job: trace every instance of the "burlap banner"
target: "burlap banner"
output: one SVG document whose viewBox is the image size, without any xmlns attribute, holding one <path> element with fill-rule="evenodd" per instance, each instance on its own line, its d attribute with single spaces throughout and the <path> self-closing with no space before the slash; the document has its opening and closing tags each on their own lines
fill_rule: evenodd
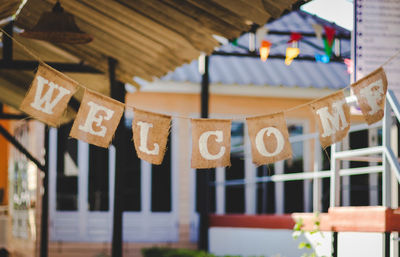
<svg viewBox="0 0 400 257">
<path fill-rule="evenodd" d="M 251 117 L 246 119 L 248 126 L 249 137 L 250 139 L 253 163 L 257 165 L 263 165 L 286 159 L 291 158 L 292 154 L 291 146 L 289 140 L 289 135 L 285 119 L 283 112 L 275 114 L 255 117 Z"/>
<path fill-rule="evenodd" d="M 318 123 L 319 131 L 319 137 L 321 145 L 325 148 L 336 142 L 341 141 L 347 134 L 350 127 L 350 109 L 346 102 L 344 94 L 342 91 L 339 91 L 310 104 L 310 108 L 311 108 Z"/>
<path fill-rule="evenodd" d="M 192 168 L 201 169 L 230 166 L 231 126 L 231 120 L 203 119 L 191 119 L 192 127 L 192 153 L 191 166 Z"/>
<path fill-rule="evenodd" d="M 162 162 L 165 153 L 169 132 L 171 120 L 171 116 L 164 115 L 140 110 L 134 108 L 134 118 L 132 122 L 132 127 L 134 143 L 137 154 L 139 158 L 149 162 L 153 164 L 160 165 Z"/>
<path fill-rule="evenodd" d="M 56 127 L 60 124 L 61 117 L 66 109 L 69 101 L 72 96 L 78 89 L 78 83 L 67 77 L 61 73 L 53 69 L 47 67 L 43 65 L 39 65 L 39 66 L 34 79 L 20 107 L 21 110 L 35 118 L 51 126 Z"/>
<path fill-rule="evenodd" d="M 350 86 L 356 96 L 358 104 L 363 114 L 366 121 L 369 125 L 374 123 L 382 119 L 384 115 L 384 110 L 385 100 L 387 89 L 387 80 L 386 75 L 383 68 L 379 68 L 367 76 L 363 78 Z"/>
<path fill-rule="evenodd" d="M 124 104 L 108 97 L 86 89 L 78 112 L 70 133 L 71 137 L 78 139 L 97 146 L 107 148 L 111 141 L 115 131 L 118 125 L 124 110 Z"/>
<path fill-rule="evenodd" d="M 21 110 L 39 120 L 52 126 L 58 126 L 69 101 L 80 85 L 65 75 L 41 63 L 35 77 L 20 107 Z M 71 130 L 70 136 L 94 145 L 107 148 L 110 143 L 124 111 L 125 104 L 85 88 L 84 97 Z M 230 166 L 231 134 L 231 120 L 203 119 L 192 119 L 192 157 L 191 164 L 192 168 L 203 169 Z M 263 165 L 290 158 L 292 153 L 284 112 L 273 114 L 247 118 L 253 161 L 257 165 Z M 151 163 L 158 165 L 162 163 L 165 153 L 172 116 L 134 109 L 134 117 L 132 125 L 134 144 L 138 157 Z M 345 100 L 343 90 L 307 104 L 312 111 L 318 124 L 321 144 L 324 148 L 343 139 L 348 133 L 350 126 L 350 109 Z M 356 96 L 361 110 L 368 125 L 377 122 L 384 116 L 384 105 L 388 86 L 384 68 L 380 68 L 350 86 Z"/>
</svg>

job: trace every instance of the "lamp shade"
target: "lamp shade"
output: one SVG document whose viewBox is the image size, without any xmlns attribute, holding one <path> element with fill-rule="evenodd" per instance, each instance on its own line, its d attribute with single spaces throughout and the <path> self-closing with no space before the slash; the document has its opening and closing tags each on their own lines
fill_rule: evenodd
<svg viewBox="0 0 400 257">
<path fill-rule="evenodd" d="M 261 43 L 260 50 L 259 48 L 260 54 L 260 56 L 261 60 L 265 62 L 267 59 L 269 55 L 271 44 L 269 41 L 263 40 Z"/>
<path fill-rule="evenodd" d="M 39 19 L 38 23 L 30 30 L 26 30 L 20 35 L 29 38 L 47 41 L 54 43 L 81 44 L 89 43 L 94 39 L 89 35 L 79 29 L 75 22 L 74 16 L 64 11 L 59 2 L 57 2 L 53 8 L 51 12 L 44 12 Z"/>
</svg>

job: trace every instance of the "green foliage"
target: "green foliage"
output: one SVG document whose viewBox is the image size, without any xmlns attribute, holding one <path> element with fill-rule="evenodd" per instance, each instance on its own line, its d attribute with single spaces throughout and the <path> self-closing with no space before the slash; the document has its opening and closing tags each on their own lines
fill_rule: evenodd
<svg viewBox="0 0 400 257">
<path fill-rule="evenodd" d="M 295 240 L 299 238 L 300 236 L 306 232 L 303 228 L 304 222 L 301 218 L 296 221 L 296 223 L 293 228 L 292 238 Z M 315 213 L 314 222 L 313 220 L 314 225 L 312 230 L 308 232 L 308 233 L 312 235 L 316 233 L 321 233 L 322 238 L 324 236 L 320 230 L 320 224 L 319 213 Z M 308 249 L 313 250 L 313 248 L 311 244 L 303 241 L 298 244 L 298 248 L 301 249 Z M 315 250 L 313 252 L 309 253 L 304 253 L 300 256 L 302 257 L 317 257 Z M 316 245 L 320 245 L 319 241 L 318 243 L 317 241 Z"/>
</svg>

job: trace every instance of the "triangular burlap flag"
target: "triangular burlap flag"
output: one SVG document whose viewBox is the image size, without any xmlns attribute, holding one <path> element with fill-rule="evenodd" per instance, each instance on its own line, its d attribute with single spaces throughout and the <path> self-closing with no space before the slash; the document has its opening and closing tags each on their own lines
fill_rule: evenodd
<svg viewBox="0 0 400 257">
<path fill-rule="evenodd" d="M 72 95 L 78 90 L 78 83 L 67 77 L 63 74 L 51 68 L 44 65 L 39 65 L 39 66 L 34 79 L 26 95 L 21 104 L 20 109 L 24 112 L 41 121 L 51 126 L 56 127 L 59 125 L 62 116 Z"/>
<path fill-rule="evenodd" d="M 97 146 L 107 148 L 111 141 L 115 131 L 118 125 L 124 110 L 124 104 L 108 97 L 86 89 L 77 115 L 70 132 L 71 137 L 78 139 Z"/>
<path fill-rule="evenodd" d="M 367 76 L 358 81 L 351 85 L 353 91 L 357 98 L 357 101 L 366 121 L 369 125 L 374 123 L 382 119 L 384 115 L 384 107 L 387 89 L 387 80 L 386 75 L 383 68 L 379 68 Z"/>
<path fill-rule="evenodd" d="M 275 114 L 255 117 L 251 117 L 246 119 L 248 127 L 249 136 L 251 143 L 252 156 L 253 162 L 257 165 L 263 165 L 286 159 L 291 158 L 292 154 L 291 146 L 289 140 L 289 135 L 285 119 L 283 112 Z"/>
<path fill-rule="evenodd" d="M 231 120 L 203 119 L 192 119 L 192 153 L 191 168 L 202 169 L 230 166 L 231 126 Z"/>
<path fill-rule="evenodd" d="M 160 114 L 139 110 L 135 108 L 134 111 L 134 118 L 132 124 L 133 138 L 136 151 L 139 158 L 144 160 L 153 164 L 160 165 L 162 162 L 165 152 L 167 143 L 171 120 L 171 116 Z"/>
<path fill-rule="evenodd" d="M 339 91 L 310 104 L 310 108 L 311 108 L 317 121 L 319 129 L 319 136 L 321 144 L 324 148 L 330 145 L 343 139 L 347 134 L 350 127 L 350 109 L 345 100 L 345 97 L 342 91 Z"/>
</svg>

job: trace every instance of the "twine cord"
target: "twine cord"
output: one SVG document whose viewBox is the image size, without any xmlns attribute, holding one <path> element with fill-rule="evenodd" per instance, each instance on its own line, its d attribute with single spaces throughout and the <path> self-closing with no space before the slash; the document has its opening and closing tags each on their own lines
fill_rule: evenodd
<svg viewBox="0 0 400 257">
<path fill-rule="evenodd" d="M 58 71 L 47 64 L 36 54 L 22 43 L 9 34 L 3 29 L 0 26 L 0 31 L 14 42 L 20 46 L 24 51 L 30 55 L 35 59 L 42 65 L 56 72 L 66 78 L 66 79 L 74 81 L 73 79 L 63 73 Z M 278 113 L 286 113 L 303 108 L 320 100 L 330 95 L 320 97 L 311 101 L 290 108 Z M 241 121 L 246 120 L 247 117 L 256 117 L 260 116 L 271 115 L 275 113 L 267 113 L 260 115 L 261 114 L 255 115 L 249 115 L 243 118 L 243 117 L 222 118 L 223 119 L 237 121 Z M 382 68 L 391 62 L 400 55 L 400 50 L 390 57 L 381 65 L 377 69 Z M 184 119 L 188 119 L 188 120 L 192 119 L 191 117 L 178 115 L 168 115 L 175 118 Z M 350 89 L 352 84 L 349 85 L 337 91 L 337 92 L 341 91 L 343 92 L 348 89 Z M 122 103 L 127 107 L 141 109 L 136 107 L 137 106 L 126 104 L 128 103 Z M 87 90 L 91 90 L 79 83 L 76 84 L 81 87 Z"/>
</svg>

